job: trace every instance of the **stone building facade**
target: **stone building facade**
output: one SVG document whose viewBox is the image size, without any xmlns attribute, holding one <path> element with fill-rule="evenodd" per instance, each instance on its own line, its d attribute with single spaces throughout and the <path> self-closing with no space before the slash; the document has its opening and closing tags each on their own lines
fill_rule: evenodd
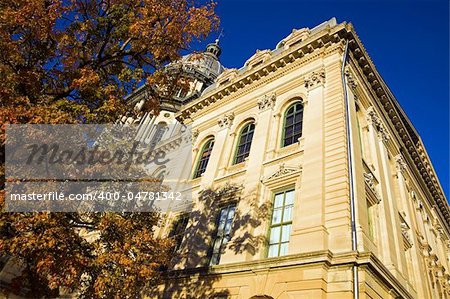
<svg viewBox="0 0 450 299">
<path fill-rule="evenodd" d="M 204 60 L 190 61 L 187 55 L 179 64 L 190 71 L 193 79 L 191 92 L 180 97 L 175 103 L 163 103 L 159 116 L 142 115 L 138 122 L 144 138 L 155 133 L 145 131 L 149 124 L 180 123 L 192 126 L 193 160 L 185 174 L 192 187 L 193 201 L 182 208 L 169 211 L 165 226 L 159 231 L 160 237 L 172 237 L 178 244 L 165 283 L 158 288 L 152 296 L 163 298 L 450 298 L 450 208 L 420 137 L 378 72 L 350 23 L 337 23 L 334 18 L 311 29 L 294 30 L 271 50 L 258 51 L 239 69 L 224 69 L 219 62 L 220 48 L 217 43 L 208 46 Z M 129 98 L 142 106 L 140 90 Z M 168 140 L 175 137 L 170 133 L 164 133 Z"/>
</svg>

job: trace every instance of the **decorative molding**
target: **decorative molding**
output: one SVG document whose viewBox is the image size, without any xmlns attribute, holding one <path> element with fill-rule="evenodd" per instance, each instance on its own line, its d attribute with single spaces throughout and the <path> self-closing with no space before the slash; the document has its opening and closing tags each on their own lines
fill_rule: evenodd
<svg viewBox="0 0 450 299">
<path fill-rule="evenodd" d="M 433 228 L 435 230 L 436 234 L 436 236 L 440 238 L 444 238 L 445 235 L 444 230 L 442 226 L 436 218 L 434 218 L 432 222 Z"/>
<path fill-rule="evenodd" d="M 196 129 L 192 132 L 192 143 L 194 144 L 196 141 L 198 137 L 200 132 L 198 131 L 200 130 Z"/>
<path fill-rule="evenodd" d="M 380 117 L 378 116 L 373 107 L 374 106 L 370 106 L 367 110 L 366 118 L 369 124 L 373 125 L 377 132 L 380 139 L 381 138 L 385 142 L 389 140 L 390 138 L 388 131 L 385 128 L 382 122 Z"/>
<path fill-rule="evenodd" d="M 226 128 L 224 127 L 230 128 L 233 123 L 233 119 L 234 121 L 235 116 L 233 112 L 232 112 L 228 114 L 224 114 L 218 121 L 218 124 L 220 128 Z"/>
<path fill-rule="evenodd" d="M 378 192 L 376 188 L 376 180 L 372 173 L 364 173 L 364 178 L 366 185 L 369 189 L 375 196 L 377 201 L 376 203 L 378 203 L 381 201 L 381 197 Z"/>
<path fill-rule="evenodd" d="M 407 169 L 407 165 L 403 158 L 404 157 L 400 154 L 395 157 L 395 160 L 397 172 L 402 172 L 402 173 Z"/>
<path fill-rule="evenodd" d="M 265 62 L 270 59 L 272 55 L 272 51 L 267 49 L 265 50 L 260 50 L 258 49 L 253 56 L 252 56 L 245 62 L 244 66 L 248 66 L 252 67 L 257 64 Z"/>
<path fill-rule="evenodd" d="M 352 74 L 349 70 L 350 69 L 346 68 L 345 73 L 345 74 L 347 78 L 347 82 L 350 87 L 353 91 L 355 91 L 357 86 L 356 80 L 354 78 Z"/>
<path fill-rule="evenodd" d="M 413 244 L 410 232 L 410 228 L 405 219 L 405 215 L 406 216 L 404 212 L 400 212 L 399 214 L 400 218 L 401 233 L 402 233 L 405 249 L 406 250 L 410 249 L 413 245 Z"/>
<path fill-rule="evenodd" d="M 267 109 L 272 108 L 275 106 L 276 98 L 276 93 L 274 92 L 270 95 L 265 95 L 259 100 L 258 100 L 257 104 L 260 111 L 263 111 Z"/>
<path fill-rule="evenodd" d="M 284 176 L 298 171 L 301 170 L 301 167 L 293 167 L 285 166 L 285 163 L 283 163 L 279 165 L 279 169 L 267 178 L 266 180 L 268 180 L 280 177 L 280 176 Z"/>
<path fill-rule="evenodd" d="M 216 80 L 219 84 L 223 84 L 227 82 L 229 82 L 237 77 L 238 77 L 238 71 L 236 68 L 232 68 L 230 69 L 226 69 L 218 76 Z"/>
<path fill-rule="evenodd" d="M 279 164 L 279 168 L 273 173 L 267 177 L 261 177 L 261 182 L 267 187 L 272 190 L 281 187 L 285 187 L 289 184 L 295 184 L 297 179 L 301 174 L 302 168 L 301 166 L 295 167 L 287 166 L 283 163 Z"/>
<path fill-rule="evenodd" d="M 324 84 L 325 82 L 325 70 L 323 69 L 319 71 L 314 71 L 309 74 L 305 77 L 305 87 L 309 89 L 313 89 L 313 88 Z"/>
<path fill-rule="evenodd" d="M 278 49 L 282 47 L 287 48 L 288 48 L 295 45 L 304 40 L 310 36 L 310 30 L 307 28 L 304 28 L 300 29 L 293 29 L 291 34 L 279 42 L 276 47 Z"/>
</svg>

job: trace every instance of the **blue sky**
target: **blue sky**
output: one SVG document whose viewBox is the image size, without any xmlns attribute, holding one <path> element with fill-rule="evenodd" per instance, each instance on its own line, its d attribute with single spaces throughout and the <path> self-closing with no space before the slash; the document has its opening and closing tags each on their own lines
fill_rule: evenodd
<svg viewBox="0 0 450 299">
<path fill-rule="evenodd" d="M 422 138 L 448 199 L 449 191 L 449 4 L 446 0 L 410 1 L 403 0 L 385 1 L 338 1 L 250 0 L 218 0 L 217 12 L 221 19 L 221 27 L 225 33 L 220 42 L 222 49 L 221 61 L 225 67 L 240 67 L 258 49 L 273 49 L 277 43 L 291 32 L 293 28 L 313 27 L 334 16 L 338 22 L 347 21 L 352 23 L 380 73 L 404 109 Z M 209 41 L 214 40 L 217 35 L 213 34 Z"/>
</svg>

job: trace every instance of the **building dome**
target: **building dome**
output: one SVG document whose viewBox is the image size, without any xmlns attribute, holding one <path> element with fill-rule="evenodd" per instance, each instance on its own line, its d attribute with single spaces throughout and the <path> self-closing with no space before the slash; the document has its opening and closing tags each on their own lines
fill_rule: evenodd
<svg viewBox="0 0 450 299">
<path fill-rule="evenodd" d="M 205 52 L 197 54 L 190 54 L 183 56 L 180 62 L 182 64 L 183 70 L 186 74 L 200 75 L 204 77 L 208 81 L 214 81 L 224 70 L 224 68 L 218 60 L 215 55 L 209 52 Z"/>
<path fill-rule="evenodd" d="M 215 43 L 208 44 L 204 52 L 198 53 L 192 53 L 185 55 L 178 61 L 169 65 L 166 69 L 178 68 L 176 69 L 182 68 L 182 72 L 188 76 L 192 76 L 192 77 L 201 81 L 208 85 L 212 84 L 214 81 L 225 69 L 220 62 L 219 59 L 221 53 L 221 49 L 219 45 L 219 40 L 216 40 Z"/>
<path fill-rule="evenodd" d="M 190 85 L 190 89 L 186 91 L 180 89 L 169 99 L 160 99 L 160 108 L 163 110 L 175 112 L 179 110 L 181 106 L 199 97 L 205 89 L 214 84 L 214 83 L 217 78 L 225 69 L 220 62 L 219 59 L 221 53 L 221 49 L 219 45 L 219 40 L 217 40 L 213 43 L 209 43 L 203 52 L 197 53 L 192 53 L 182 56 L 179 60 L 169 64 L 165 68 L 165 72 L 173 72 L 186 78 Z M 132 102 L 137 104 L 145 95 L 145 91 L 148 86 L 144 85 L 135 91 L 127 98 Z M 137 111 L 141 109 L 140 107 L 136 107 Z"/>
</svg>

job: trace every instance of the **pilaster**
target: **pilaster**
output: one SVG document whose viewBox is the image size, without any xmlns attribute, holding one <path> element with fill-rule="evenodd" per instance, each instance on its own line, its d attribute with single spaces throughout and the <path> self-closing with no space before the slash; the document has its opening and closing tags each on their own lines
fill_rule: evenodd
<svg viewBox="0 0 450 299">
<path fill-rule="evenodd" d="M 303 160 L 303 175 L 301 179 L 301 187 L 299 195 L 299 208 L 294 210 L 293 223 L 289 252 L 290 254 L 323 250 L 327 248 L 328 235 L 324 223 L 324 183 L 325 179 L 324 174 L 324 110 L 325 68 L 306 75 L 305 82 L 305 86 L 308 90 L 308 108 L 304 115 L 304 125 L 302 134 L 305 141 Z"/>
</svg>

